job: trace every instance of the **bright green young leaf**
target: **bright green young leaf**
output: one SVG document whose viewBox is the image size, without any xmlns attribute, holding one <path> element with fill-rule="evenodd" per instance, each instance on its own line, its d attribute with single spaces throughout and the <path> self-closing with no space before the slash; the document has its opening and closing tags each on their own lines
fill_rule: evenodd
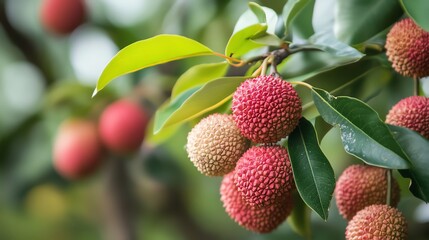
<svg viewBox="0 0 429 240">
<path fill-rule="evenodd" d="M 173 99 L 185 91 L 189 89 L 206 83 L 210 81 L 221 77 L 225 75 L 229 65 L 227 62 L 221 62 L 219 63 L 200 64 L 190 68 L 184 73 L 182 74 L 176 82 L 172 90 L 171 98 Z"/>
<path fill-rule="evenodd" d="M 303 201 L 297 192 L 293 192 L 293 208 L 291 213 L 287 219 L 287 221 L 292 230 L 306 239 L 311 239 L 311 211 L 308 207 Z"/>
<path fill-rule="evenodd" d="M 206 55 L 212 55 L 213 51 L 199 42 L 193 40 L 182 36 L 174 35 L 159 35 L 148 39 L 139 41 L 129 45 L 118 52 L 110 61 L 103 71 L 99 79 L 98 80 L 94 95 L 108 84 L 112 80 L 122 75 L 140 70 L 149 67 L 171 61 L 190 57 Z"/>
<path fill-rule="evenodd" d="M 263 7 L 254 2 L 250 2 L 249 4 L 249 8 L 254 14 L 257 18 L 259 23 L 266 23 L 267 19 L 267 17 L 264 11 Z"/>
<path fill-rule="evenodd" d="M 339 125 L 341 132 L 341 138 L 346 152 L 359 158 L 368 164 L 376 166 L 394 169 L 406 169 L 409 167 L 406 156 L 398 144 L 393 137 L 386 125 L 379 117 L 376 111 L 371 108 L 363 102 L 357 99 L 345 96 L 337 97 L 332 96 L 327 92 L 321 89 L 313 88 L 312 94 L 314 102 L 320 114 L 326 122 L 332 125 Z"/>
<path fill-rule="evenodd" d="M 428 169 L 429 151 L 429 141 L 423 137 L 419 134 L 409 129 L 401 127 L 396 126 L 388 125 L 396 140 L 402 148 L 407 155 L 411 165 L 410 169 L 399 171 L 403 176 L 411 179 L 411 184 L 409 188 L 411 192 L 415 196 L 426 202 L 429 202 L 429 173 Z"/>
<path fill-rule="evenodd" d="M 333 170 L 328 160 L 319 147 L 317 136 L 312 124 L 304 118 L 301 118 L 299 124 L 296 128 L 290 135 L 288 141 L 288 149 L 293 171 L 294 177 L 298 192 L 305 203 L 319 215 L 322 219 L 326 220 L 328 217 L 328 210 L 335 186 L 335 179 Z"/>
<path fill-rule="evenodd" d="M 225 55 L 238 58 L 246 53 L 251 50 L 264 46 L 263 44 L 252 41 L 252 38 L 256 38 L 261 37 L 266 35 L 267 26 L 264 24 L 260 24 L 258 23 L 245 28 L 233 34 L 229 40 L 226 47 L 225 51 Z"/>
<path fill-rule="evenodd" d="M 168 104 L 165 105 L 158 109 L 155 116 L 154 129 L 155 134 L 165 127 L 190 120 L 199 116 L 221 105 L 230 99 L 238 86 L 247 78 L 245 77 L 224 77 L 209 82 L 202 86 L 193 88 L 186 91 L 174 99 Z"/>
<path fill-rule="evenodd" d="M 289 30 L 289 27 L 292 20 L 306 5 L 309 1 L 310 0 L 289 0 L 284 6 L 282 13 L 283 20 L 284 20 L 285 30 L 286 34 Z"/>
<path fill-rule="evenodd" d="M 401 3 L 403 8 L 406 12 L 418 25 L 424 29 L 429 32 L 429 20 L 428 16 L 429 10 L 429 5 L 427 0 L 400 0 Z"/>
<path fill-rule="evenodd" d="M 403 13 L 399 1 L 393 0 L 380 0 L 376 1 L 370 0 L 337 0 L 337 1 L 334 31 L 338 39 L 348 44 L 355 45 L 363 42 L 371 38 L 391 25 L 401 17 Z"/>
<path fill-rule="evenodd" d="M 268 26 L 266 32 L 274 36 L 278 17 L 275 11 L 269 8 L 260 6 L 252 1 L 249 5 L 249 9 L 242 14 L 238 20 L 234 28 L 233 34 L 239 31 L 255 24 L 263 24 Z"/>
</svg>

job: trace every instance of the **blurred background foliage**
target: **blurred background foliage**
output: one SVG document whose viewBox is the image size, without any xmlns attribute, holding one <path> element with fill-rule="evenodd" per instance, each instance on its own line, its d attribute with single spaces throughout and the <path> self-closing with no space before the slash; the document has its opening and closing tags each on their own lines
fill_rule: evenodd
<svg viewBox="0 0 429 240">
<path fill-rule="evenodd" d="M 294 233 L 286 222 L 272 234 L 262 235 L 250 233 L 233 222 L 223 209 L 219 194 L 220 178 L 208 178 L 200 174 L 187 158 L 184 148 L 187 133 L 192 126 L 186 124 L 171 132 L 167 140 L 149 136 L 140 153 L 126 159 L 106 158 L 106 164 L 95 175 L 80 181 L 71 182 L 59 176 L 53 169 L 51 153 L 53 140 L 59 123 L 70 116 L 90 116 L 95 118 L 106 104 L 120 97 L 133 96 L 154 111 L 169 95 L 176 79 L 191 66 L 200 62 L 202 58 L 193 58 L 143 70 L 120 78 L 91 100 L 91 95 L 99 74 L 112 56 L 120 49 L 133 42 L 162 33 L 180 34 L 199 41 L 216 51 L 222 52 L 238 18 L 247 8 L 247 0 L 205 0 L 87 0 L 88 20 L 70 35 L 61 37 L 46 32 L 40 24 L 39 11 L 41 0 L 0 0 L 0 239 L 116 239 L 294 239 L 303 239 Z M 372 87 L 371 78 L 383 79 L 383 87 L 375 97 L 371 96 L 369 102 L 383 117 L 394 103 L 412 93 L 411 80 L 402 78 L 388 69 L 379 69 L 361 77 L 370 79 L 359 86 L 359 92 Z M 429 207 L 409 194 L 407 181 L 397 176 L 402 188 L 402 197 L 399 207 L 409 221 L 410 239 L 429 239 Z M 346 223 L 339 215 L 333 202 L 327 223 L 313 214 L 311 224 L 314 239 L 343 239 Z M 327 133 L 322 142 L 323 149 L 334 168 L 337 177 L 347 165 L 359 162 L 343 151 L 338 130 L 334 128 Z M 304 55 L 290 60 L 284 70 L 287 77 L 295 77 L 316 69 L 322 69 L 329 59 L 321 53 L 320 59 L 309 59 Z M 286 0 L 272 1 L 256 1 L 281 13 Z M 332 78 L 353 75 L 353 71 L 337 69 L 318 77 Z M 311 25 L 303 22 L 294 27 L 306 37 L 313 31 Z M 429 94 L 427 81 L 422 81 L 424 93 Z M 311 9 L 307 9 L 300 16 L 303 20 Z M 217 60 L 207 57 L 207 62 Z"/>
</svg>

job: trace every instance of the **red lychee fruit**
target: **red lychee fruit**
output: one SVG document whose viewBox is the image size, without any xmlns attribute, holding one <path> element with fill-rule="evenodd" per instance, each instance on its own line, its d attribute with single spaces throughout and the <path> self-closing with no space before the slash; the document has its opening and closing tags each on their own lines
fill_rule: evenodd
<svg viewBox="0 0 429 240">
<path fill-rule="evenodd" d="M 212 114 L 203 119 L 192 129 L 188 135 L 186 149 L 190 159 L 200 172 L 208 176 L 222 176 L 232 171 L 235 167 L 238 160 L 247 149 L 248 149 L 250 141 L 241 135 L 240 131 L 235 124 L 231 115 L 223 114 Z"/>
<path fill-rule="evenodd" d="M 429 139 L 429 98 L 421 96 L 411 96 L 401 100 L 395 105 L 391 109 L 386 117 L 386 123 L 411 129 L 419 133 L 426 138 Z"/>
<path fill-rule="evenodd" d="M 279 78 L 271 76 L 260 76 L 255 78 L 249 79 L 244 82 L 238 87 L 233 96 L 232 103 L 232 109 L 234 120 L 244 136 L 257 143 L 274 143 L 287 136 L 294 130 L 298 123 L 302 113 L 301 101 L 297 93 L 294 89 L 291 84 Z"/>
<path fill-rule="evenodd" d="M 386 43 L 385 47 L 388 58 L 392 63 L 392 67 L 400 74 L 408 77 L 421 78 L 429 75 L 429 33 L 417 25 L 411 18 L 407 18 L 395 23 L 387 35 Z"/>
<path fill-rule="evenodd" d="M 59 128 L 53 147 L 53 156 L 54 166 L 58 173 L 67 178 L 72 179 L 78 179 L 86 176 L 95 171 L 101 162 L 102 154 L 102 146 L 97 131 L 96 125 L 90 121 L 82 119 L 73 119 L 63 122 Z"/>
<path fill-rule="evenodd" d="M 278 227 L 289 215 L 293 207 L 292 198 L 290 194 L 285 195 L 278 199 L 271 205 L 260 207 L 249 206 L 243 199 L 235 184 L 233 179 L 234 175 L 234 171 L 230 173 L 225 175 L 222 181 L 220 189 L 221 196 L 221 200 L 226 211 L 233 220 L 243 227 L 249 230 L 260 233 L 267 233 L 272 231 Z"/>
<path fill-rule="evenodd" d="M 377 204 L 382 204 L 386 203 L 387 195 L 387 169 L 365 165 L 352 165 L 345 170 L 338 179 L 335 190 L 335 197 L 340 214 L 346 219 L 350 221 L 357 212 L 370 205 Z M 400 196 L 400 192 L 398 184 L 395 179 L 392 178 L 391 202 L 394 207 L 398 204 Z"/>
<path fill-rule="evenodd" d="M 101 115 L 99 121 L 99 130 L 102 142 L 106 145 L 109 150 L 118 153 L 129 153 L 137 150 L 143 142 L 149 118 L 147 114 L 140 105 L 129 100 L 122 99 L 115 102 L 106 107 L 106 108 Z"/>
<path fill-rule="evenodd" d="M 405 219 L 401 212 L 400 212 L 395 208 L 385 205 L 371 205 L 358 212 L 348 224 L 345 235 L 346 235 L 346 240 L 383 239 L 396 240 L 403 240 L 407 239 L 407 224 Z"/>
<path fill-rule="evenodd" d="M 237 188 L 241 193 L 245 201 L 252 206 L 264 206 L 271 205 L 284 195 L 289 195 L 291 191 L 295 188 L 291 164 L 289 158 L 287 150 L 279 145 L 274 145 L 272 146 L 255 146 L 246 151 L 237 163 L 234 177 Z"/>
<path fill-rule="evenodd" d="M 86 9 L 85 5 L 83 0 L 44 0 L 41 5 L 40 14 L 41 22 L 44 27 L 51 32 L 60 35 L 65 35 L 70 33 L 83 23 L 85 21 Z"/>
</svg>

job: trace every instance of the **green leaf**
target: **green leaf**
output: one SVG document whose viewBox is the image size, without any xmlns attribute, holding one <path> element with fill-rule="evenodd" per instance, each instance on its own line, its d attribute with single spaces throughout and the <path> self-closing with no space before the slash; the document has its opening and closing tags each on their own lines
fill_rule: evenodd
<svg viewBox="0 0 429 240">
<path fill-rule="evenodd" d="M 122 75 L 137 71 L 149 67 L 175 60 L 197 56 L 210 55 L 215 54 L 212 50 L 200 43 L 191 39 L 182 36 L 174 35 L 159 35 L 154 37 L 136 42 L 129 45 L 118 52 L 110 61 L 103 71 L 99 79 L 98 80 L 94 95 L 114 79 Z"/>
<path fill-rule="evenodd" d="M 284 6 L 282 13 L 282 15 L 284 22 L 285 28 L 285 32 L 286 34 L 289 30 L 289 27 L 293 18 L 304 8 L 309 1 L 310 0 L 289 0 Z"/>
<path fill-rule="evenodd" d="M 233 33 L 235 33 L 252 25 L 259 24 L 267 25 L 267 33 L 274 35 L 278 19 L 276 12 L 272 9 L 265 7 L 263 7 L 253 2 L 249 2 L 249 9 L 242 14 L 235 25 Z"/>
<path fill-rule="evenodd" d="M 370 0 L 337 0 L 335 23 L 334 27 L 337 38 L 345 43 L 354 45 L 361 43 L 371 38 L 391 25 L 395 22 L 402 16 L 403 12 L 398 1 L 386 0 L 380 0 L 376 1 Z"/>
<path fill-rule="evenodd" d="M 408 169 L 408 165 L 407 158 L 398 144 L 393 137 L 386 125 L 379 117 L 377 112 L 361 101 L 357 99 L 345 96 L 337 97 L 332 96 L 327 92 L 321 89 L 313 88 L 312 94 L 314 102 L 320 114 L 326 122 L 332 125 L 339 125 L 341 132 L 341 138 L 346 152 L 359 158 L 370 165 L 394 169 Z"/>
<path fill-rule="evenodd" d="M 418 25 L 424 29 L 429 32 L 429 18 L 427 17 L 429 12 L 429 5 L 427 1 L 428 0 L 400 0 L 401 3 L 403 8 L 406 12 Z"/>
<path fill-rule="evenodd" d="M 328 218 L 328 210 L 329 206 L 335 186 L 335 179 L 333 170 L 327 158 L 320 149 L 316 134 L 312 124 L 304 118 L 301 118 L 299 124 L 296 128 L 290 135 L 288 141 L 288 149 L 294 175 L 294 179 L 299 193 L 304 202 L 322 218 L 325 220 Z"/>
<path fill-rule="evenodd" d="M 184 73 L 182 74 L 176 82 L 172 90 L 171 98 L 173 99 L 185 91 L 189 89 L 206 83 L 217 78 L 219 78 L 225 75 L 229 65 L 227 62 L 221 62 L 219 63 L 200 64 L 190 68 Z"/>
<path fill-rule="evenodd" d="M 225 51 L 225 55 L 231 57 L 235 57 L 237 58 L 243 55 L 249 51 L 264 46 L 263 44 L 253 41 L 252 38 L 256 38 L 261 37 L 266 35 L 267 26 L 264 24 L 260 24 L 258 23 L 245 28 L 233 34 L 229 40 L 226 47 Z"/>
<path fill-rule="evenodd" d="M 291 33 L 292 35 L 293 42 L 300 42 L 307 39 L 315 33 L 312 22 L 313 12 L 314 12 L 315 0 L 309 0 L 309 2 L 299 11 L 295 17 L 291 20 L 289 29 L 286 30 L 290 31 L 285 34 L 287 34 Z"/>
<path fill-rule="evenodd" d="M 318 32 L 311 36 L 308 43 L 311 43 L 310 47 L 319 49 L 329 53 L 334 56 L 339 57 L 350 58 L 350 60 L 357 60 L 361 58 L 365 55 L 354 48 L 336 39 L 334 35 L 330 31 L 325 32 Z"/>
<path fill-rule="evenodd" d="M 410 169 L 400 171 L 403 176 L 406 177 L 411 178 L 411 184 L 409 188 L 413 195 L 422 200 L 429 203 L 429 172 L 427 168 L 428 167 L 429 145 L 429 141 L 423 137 L 419 134 L 409 129 L 392 125 L 388 125 L 394 136 L 396 140 L 402 148 L 409 158 L 408 158 L 411 163 Z"/>
<path fill-rule="evenodd" d="M 293 208 L 291 213 L 287 219 L 287 221 L 289 225 L 292 229 L 294 231 L 305 238 L 306 239 L 311 239 L 311 212 L 307 205 L 305 204 L 297 192 L 293 191 Z"/>
<path fill-rule="evenodd" d="M 245 77 L 224 77 L 209 82 L 202 86 L 190 89 L 184 92 L 168 103 L 159 108 L 155 115 L 154 130 L 155 134 L 166 127 L 193 119 L 221 105 L 230 99 L 238 86 L 247 78 Z"/>
</svg>

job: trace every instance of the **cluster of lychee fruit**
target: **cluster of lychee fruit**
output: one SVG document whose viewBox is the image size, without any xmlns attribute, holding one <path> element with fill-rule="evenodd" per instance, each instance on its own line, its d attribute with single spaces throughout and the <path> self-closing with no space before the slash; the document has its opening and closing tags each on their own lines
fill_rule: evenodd
<svg viewBox="0 0 429 240">
<path fill-rule="evenodd" d="M 429 33 L 416 24 L 411 18 L 407 18 L 398 22 L 392 27 L 387 36 L 386 43 L 386 54 L 396 72 L 404 76 L 415 78 L 418 83 L 420 78 L 429 76 Z M 386 123 L 411 129 L 419 133 L 424 137 L 429 139 L 429 98 L 422 96 L 412 96 L 401 100 L 391 108 L 386 118 Z"/>
<path fill-rule="evenodd" d="M 201 120 L 189 133 L 186 148 L 189 158 L 200 172 L 208 176 L 224 176 L 220 189 L 221 199 L 226 211 L 232 219 L 242 226 L 252 231 L 262 233 L 270 232 L 279 226 L 291 212 L 293 204 L 291 194 L 295 187 L 291 165 L 287 149 L 277 144 L 281 139 L 287 137 L 297 126 L 302 113 L 301 100 L 291 84 L 276 76 L 259 76 L 245 81 L 239 86 L 233 95 L 232 104 L 232 114 L 212 114 Z"/>
<path fill-rule="evenodd" d="M 102 162 L 104 155 L 106 149 L 113 154 L 123 155 L 137 151 L 144 139 L 146 127 L 149 119 L 147 111 L 142 108 L 138 103 L 131 100 L 122 99 L 108 105 L 103 111 L 98 120 L 98 124 L 92 120 L 81 118 L 68 119 L 62 123 L 57 132 L 53 148 L 53 156 L 54 166 L 58 173 L 64 177 L 70 179 L 79 179 L 88 176 L 98 169 Z"/>
<path fill-rule="evenodd" d="M 337 181 L 335 191 L 335 196 L 338 209 L 341 215 L 349 222 L 346 229 L 346 240 L 373 239 L 383 239 L 402 240 L 407 238 L 407 225 L 404 216 L 395 208 L 399 202 L 400 194 L 399 186 L 395 179 L 388 175 L 389 170 L 378 167 L 363 165 L 351 165 L 341 175 Z M 391 181 L 390 196 L 388 193 L 389 177 Z M 391 205 L 387 205 L 388 201 Z"/>
</svg>

